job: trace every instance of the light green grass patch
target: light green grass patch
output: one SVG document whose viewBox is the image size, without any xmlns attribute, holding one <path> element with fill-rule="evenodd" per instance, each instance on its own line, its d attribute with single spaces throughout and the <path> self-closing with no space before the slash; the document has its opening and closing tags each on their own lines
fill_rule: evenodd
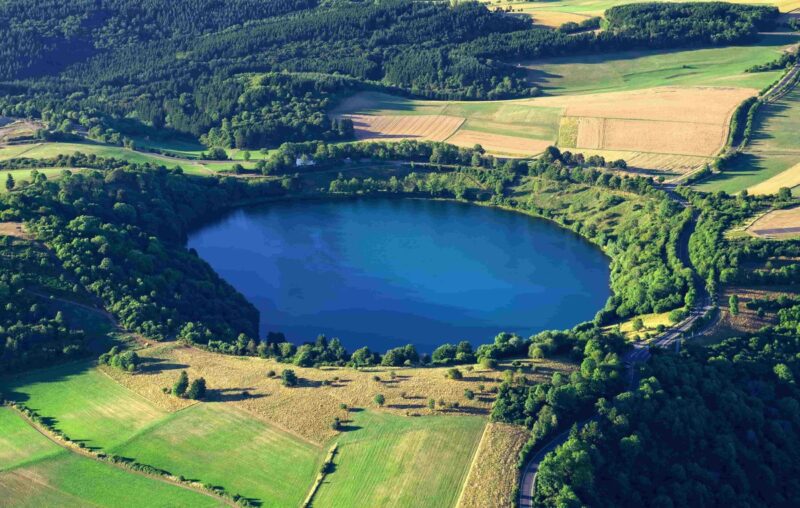
<svg viewBox="0 0 800 508">
<path fill-rule="evenodd" d="M 559 95 L 633 90 L 661 86 L 730 86 L 761 89 L 775 81 L 782 72 L 744 73 L 746 69 L 754 65 L 766 63 L 776 59 L 786 46 L 800 42 L 800 36 L 787 34 L 770 34 L 765 36 L 755 45 L 670 51 L 635 51 L 597 55 L 590 55 L 538 60 L 524 64 L 529 70 L 528 76 L 531 82 L 541 87 L 549 94 Z"/>
<path fill-rule="evenodd" d="M 7 471 L 28 463 L 34 462 L 64 452 L 61 448 L 35 430 L 11 409 L 0 407 L 0 472 Z"/>
<path fill-rule="evenodd" d="M 154 154 L 148 154 L 127 149 L 122 147 L 97 143 L 73 143 L 46 142 L 37 144 L 4 147 L 0 148 L 0 160 L 4 160 L 21 157 L 38 159 L 51 158 L 60 155 L 71 155 L 78 151 L 87 154 L 94 154 L 100 157 L 115 158 L 141 164 L 149 163 L 173 168 L 179 166 L 187 173 L 205 175 L 210 174 L 200 165 L 188 160 L 178 160 Z"/>
<path fill-rule="evenodd" d="M 195 508 L 225 506 L 222 502 L 212 497 L 145 476 L 130 472 L 84 457 L 64 451 L 59 455 L 13 471 L 0 473 L 0 505 L 21 508 L 57 507 L 62 508 L 70 507 L 83 508 L 89 506 L 145 508 L 186 506 Z"/>
<path fill-rule="evenodd" d="M 579 119 L 575 117 L 562 117 L 560 123 L 558 141 L 558 147 L 571 148 L 576 147 L 579 127 Z"/>
<path fill-rule="evenodd" d="M 725 172 L 695 186 L 699 190 L 709 192 L 724 191 L 730 193 L 736 193 L 765 181 L 800 163 L 800 91 L 800 87 L 795 87 L 792 91 L 776 102 L 762 106 L 757 113 L 751 142 Z"/>
<path fill-rule="evenodd" d="M 31 169 L 15 169 L 13 170 L 4 170 L 0 171 L 0 193 L 4 193 L 7 192 L 6 185 L 7 175 L 10 173 L 15 182 L 15 186 L 19 187 L 23 186 L 31 181 Z M 65 168 L 41 168 L 36 170 L 44 175 L 49 179 L 55 179 L 61 176 Z"/>
<path fill-rule="evenodd" d="M 417 508 L 455 506 L 480 440 L 486 420 L 476 416 L 432 416 L 412 418 L 371 411 L 353 413 L 351 425 L 355 430 L 346 431 L 338 438 L 339 450 L 335 459 L 335 471 L 327 476 L 313 500 L 316 508 L 354 506 L 397 507 L 413 506 Z"/>
<path fill-rule="evenodd" d="M 243 411 L 221 403 L 202 403 L 174 413 L 122 445 L 113 448 L 112 452 L 168 471 L 174 474 L 225 487 L 230 492 L 257 499 L 268 507 L 298 506 L 305 496 L 319 470 L 324 454 L 323 450 L 256 419 Z"/>
<path fill-rule="evenodd" d="M 9 398 L 23 403 L 44 417 L 53 418 L 55 427 L 74 440 L 83 440 L 87 446 L 107 449 L 127 439 L 138 431 L 165 415 L 164 411 L 157 408 L 141 397 L 129 391 L 86 362 L 78 362 L 36 371 L 0 381 L 1 390 Z"/>
</svg>

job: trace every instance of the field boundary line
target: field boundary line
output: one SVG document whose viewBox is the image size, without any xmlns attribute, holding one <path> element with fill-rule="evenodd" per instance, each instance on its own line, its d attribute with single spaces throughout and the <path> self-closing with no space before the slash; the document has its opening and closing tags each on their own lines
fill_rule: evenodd
<svg viewBox="0 0 800 508">
<path fill-rule="evenodd" d="M 10 408 L 24 421 L 32 428 L 47 439 L 66 451 L 124 471 L 130 473 L 166 483 L 213 498 L 229 506 L 234 507 L 239 506 L 235 502 L 217 494 L 208 491 L 202 488 L 178 481 L 170 476 L 152 474 L 126 466 L 111 460 L 107 460 L 100 457 L 94 452 L 85 448 L 81 448 L 72 441 L 65 437 L 61 438 L 54 436 L 49 430 L 45 428 L 22 411 L 17 405 L 12 403 L 5 406 Z"/>
<path fill-rule="evenodd" d="M 333 464 L 333 460 L 338 450 L 338 442 L 333 444 L 321 466 L 321 468 L 305 499 L 301 505 L 301 508 L 308 508 L 312 506 L 312 502 L 314 497 L 328 474 L 330 468 Z"/>
<path fill-rule="evenodd" d="M 470 463 L 470 466 L 462 483 L 462 487 L 455 505 L 456 508 L 460 507 L 462 504 L 463 498 L 467 489 L 467 485 L 469 481 L 471 474 L 477 463 L 479 452 L 489 432 L 489 422 L 487 421 L 484 425 L 483 431 Z M 514 484 L 518 484 L 518 477 Z"/>
</svg>

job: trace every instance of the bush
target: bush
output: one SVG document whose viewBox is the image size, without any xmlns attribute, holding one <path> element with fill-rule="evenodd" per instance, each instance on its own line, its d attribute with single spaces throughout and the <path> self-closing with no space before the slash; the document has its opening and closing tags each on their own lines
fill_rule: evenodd
<svg viewBox="0 0 800 508">
<path fill-rule="evenodd" d="M 184 395 L 189 386 L 189 380 L 188 375 L 186 371 L 182 371 L 178 379 L 173 386 L 172 393 L 176 396 L 180 397 Z"/>
<path fill-rule="evenodd" d="M 295 387 L 298 383 L 298 378 L 293 370 L 289 369 L 284 369 L 281 375 L 281 382 L 283 386 L 290 387 Z"/>
<path fill-rule="evenodd" d="M 206 392 L 206 382 L 204 378 L 201 377 L 193 381 L 186 394 L 189 399 L 196 400 L 201 400 L 205 398 Z"/>
<path fill-rule="evenodd" d="M 455 380 L 459 380 L 463 378 L 463 374 L 462 373 L 459 369 L 455 368 L 451 368 L 446 371 L 445 376 L 447 378 Z"/>
</svg>

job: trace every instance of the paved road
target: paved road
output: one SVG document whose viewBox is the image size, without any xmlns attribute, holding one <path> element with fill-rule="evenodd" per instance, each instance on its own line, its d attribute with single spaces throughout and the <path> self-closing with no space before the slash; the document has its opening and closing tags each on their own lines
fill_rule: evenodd
<svg viewBox="0 0 800 508">
<path fill-rule="evenodd" d="M 694 325 L 696 321 L 706 314 L 712 308 L 711 297 L 706 293 L 704 281 L 695 274 L 695 286 L 699 294 L 695 305 L 685 318 L 648 343 L 635 343 L 632 348 L 623 357 L 629 376 L 629 387 L 634 388 L 637 382 L 638 365 L 649 360 L 652 348 L 662 348 L 679 347 L 680 341 Z M 554 450 L 568 439 L 570 430 L 567 430 L 550 441 L 531 458 L 523 470 L 521 477 L 518 504 L 520 508 L 532 508 L 538 470 L 539 466 L 545 455 Z M 682 232 L 677 242 L 676 251 L 677 255 L 684 265 L 691 267 L 688 244 L 697 222 L 698 215 L 696 211 L 692 218 Z M 683 207 L 688 207 L 689 203 L 675 191 L 674 186 L 669 185 L 662 187 L 672 199 Z M 596 417 L 578 423 L 580 428 Z"/>
</svg>

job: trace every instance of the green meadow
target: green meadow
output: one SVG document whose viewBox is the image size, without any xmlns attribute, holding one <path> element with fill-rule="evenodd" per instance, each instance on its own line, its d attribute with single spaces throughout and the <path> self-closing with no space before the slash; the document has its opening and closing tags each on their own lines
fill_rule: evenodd
<svg viewBox="0 0 800 508">
<path fill-rule="evenodd" d="M 481 438 L 486 419 L 476 416 L 433 416 L 412 418 L 371 411 L 352 412 L 351 430 L 344 433 L 338 438 L 339 447 L 333 472 L 328 475 L 315 496 L 313 505 L 318 508 L 356 506 L 391 506 L 438 507 L 455 506 Z"/>
<path fill-rule="evenodd" d="M 800 42 L 800 36 L 787 34 L 771 34 L 763 36 L 756 45 L 672 51 L 635 51 L 598 55 L 578 56 L 540 60 L 521 64 L 528 69 L 529 80 L 543 88 L 546 93 L 556 95 L 596 93 L 600 92 L 621 91 L 673 85 L 688 86 L 730 86 L 761 89 L 775 81 L 780 75 L 781 71 L 757 73 L 745 73 L 746 68 L 774 60 L 786 46 Z"/>
<path fill-rule="evenodd" d="M 264 507 L 298 506 L 305 497 L 319 470 L 324 456 L 322 449 L 266 424 L 241 411 L 223 403 L 202 403 L 177 411 L 141 432 L 123 444 L 113 448 L 111 452 L 169 471 L 174 474 L 216 485 L 224 486 L 227 491 L 259 500 Z"/>
<path fill-rule="evenodd" d="M 90 362 L 79 362 L 31 372 L 13 377 L 2 382 L 2 391 L 9 398 L 23 403 L 43 416 L 52 418 L 55 426 L 73 440 L 82 440 L 87 446 L 108 449 L 126 440 L 138 431 L 166 415 L 164 411 L 157 408 L 143 398 L 121 386 L 100 371 L 91 367 Z"/>
<path fill-rule="evenodd" d="M 800 87 L 795 87 L 790 93 L 773 103 L 762 106 L 757 113 L 751 141 L 740 156 L 722 173 L 697 185 L 696 189 L 709 192 L 724 191 L 730 193 L 737 193 L 775 176 L 799 163 L 800 159 Z"/>
<path fill-rule="evenodd" d="M 87 506 L 166 507 L 182 506 L 203 507 L 223 506 L 221 502 L 206 495 L 114 467 L 63 449 L 30 427 L 19 415 L 7 408 L 0 408 L 0 506 L 31 507 L 53 506 L 64 507 L 83 507 Z"/>
</svg>

